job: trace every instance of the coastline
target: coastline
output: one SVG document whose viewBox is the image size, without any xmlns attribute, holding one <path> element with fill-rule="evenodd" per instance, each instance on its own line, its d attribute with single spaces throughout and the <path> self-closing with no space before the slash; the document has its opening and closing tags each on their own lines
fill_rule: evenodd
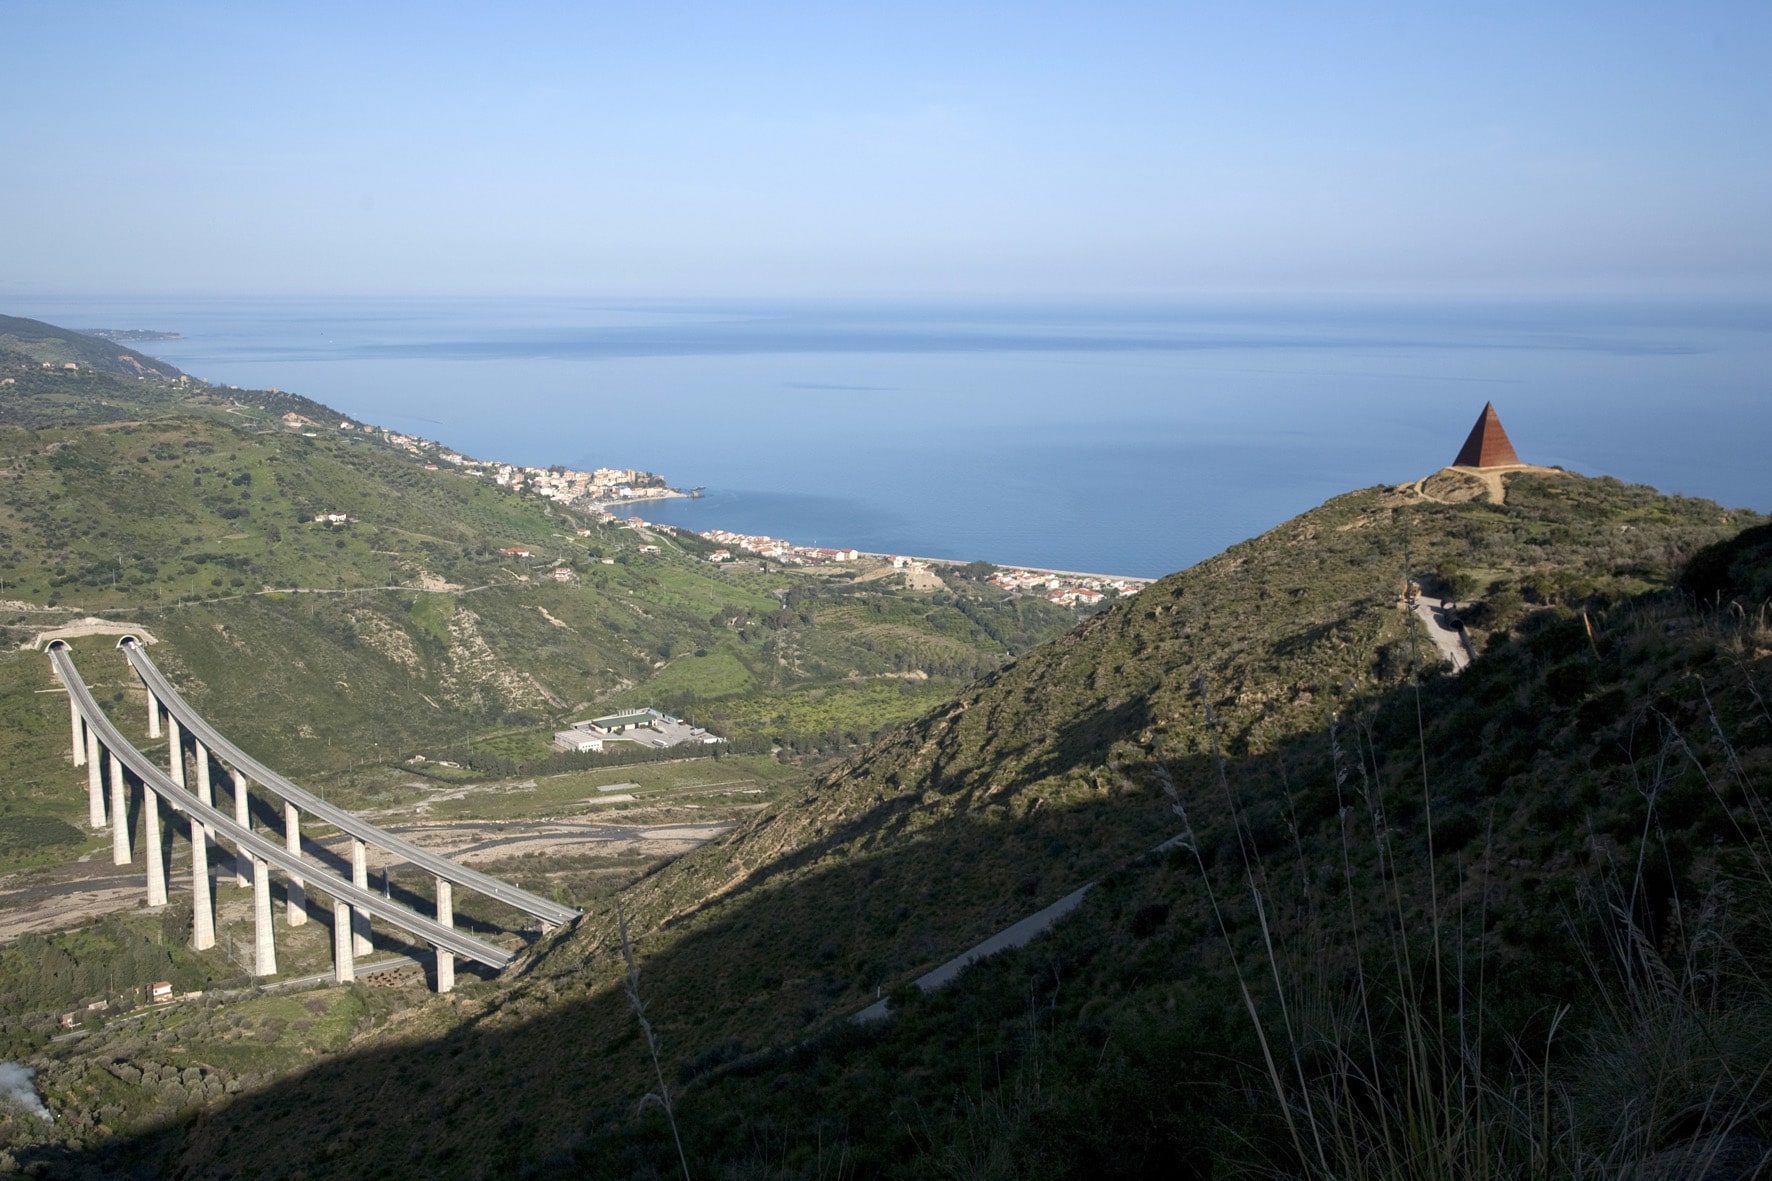
<svg viewBox="0 0 1772 1181">
<path fill-rule="evenodd" d="M 1013 563 L 991 562 L 987 559 L 962 560 L 930 557 L 907 554 L 890 554 L 865 551 L 856 551 L 861 557 L 888 560 L 894 557 L 925 563 L 931 566 L 962 567 L 970 565 L 972 561 L 982 560 L 999 569 L 1051 575 L 1056 577 L 1110 581 L 1120 581 L 1148 586 L 1158 579 L 1145 576 L 1120 575 L 1037 567 Z"/>
<path fill-rule="evenodd" d="M 896 551 L 864 551 L 854 547 L 841 546 L 831 549 L 846 549 L 861 558 L 886 561 L 896 557 L 928 566 L 963 567 L 981 560 L 1000 570 L 1013 571 L 1077 580 L 1132 583 L 1141 587 L 1150 585 L 1161 576 L 1107 574 L 1099 572 L 1034 566 L 985 558 L 964 559 L 931 557 Z M 648 490 L 646 495 L 636 495 L 614 501 L 589 503 L 591 511 L 615 512 L 623 505 L 630 505 L 643 501 L 659 501 L 673 499 L 700 499 L 676 489 Z M 716 527 L 713 531 L 794 545 L 772 535 L 748 535 Z M 706 530 L 679 523 L 667 527 L 686 529 L 706 536 Z"/>
<path fill-rule="evenodd" d="M 638 494 L 612 501 L 596 501 L 588 502 L 588 508 L 593 511 L 612 512 L 621 506 L 647 502 L 674 499 L 693 499 L 689 494 L 675 489 L 650 490 L 644 494 Z"/>
</svg>

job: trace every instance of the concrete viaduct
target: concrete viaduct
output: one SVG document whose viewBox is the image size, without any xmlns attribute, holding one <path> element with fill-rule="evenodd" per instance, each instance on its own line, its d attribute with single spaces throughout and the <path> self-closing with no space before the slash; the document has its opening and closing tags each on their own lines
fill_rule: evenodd
<svg viewBox="0 0 1772 1181">
<path fill-rule="evenodd" d="M 165 772 L 127 741 L 99 707 L 75 669 L 68 643 L 58 639 L 48 646 L 53 668 L 69 694 L 73 762 L 88 771 L 89 821 L 95 830 L 107 825 L 106 762 L 114 863 L 131 862 L 128 813 L 131 779 L 139 786 L 146 849 L 148 905 L 163 905 L 167 899 L 166 849 L 160 803 L 190 820 L 193 869 L 193 945 L 201 951 L 215 944 L 209 851 L 219 837 L 234 845 L 236 882 L 244 887 L 250 865 L 256 932 L 255 975 L 275 975 L 276 963 L 269 874 L 275 869 L 286 878 L 288 926 L 307 922 L 306 894 L 309 888 L 333 901 L 334 979 L 353 980 L 355 957 L 368 952 L 371 917 L 430 944 L 435 949 L 437 990 L 445 993 L 453 987 L 456 955 L 502 970 L 516 954 L 453 927 L 453 887 L 458 884 L 500 900 L 542 921 L 544 929 L 574 919 L 581 912 L 522 890 L 417 847 L 309 793 L 239 750 L 186 704 L 147 657 L 135 636 L 125 636 L 118 644 L 149 691 L 149 736 L 160 737 L 165 716 L 169 768 Z M 394 853 L 433 874 L 438 912 L 434 919 L 367 889 L 366 852 L 372 846 Z M 317 816 L 352 837 L 352 877 L 349 881 L 302 857 L 300 842 L 301 813 Z M 266 840 L 249 827 L 249 788 L 254 782 L 278 798 L 285 820 L 281 841 Z M 231 780 L 235 815 L 231 818 L 213 806 L 214 771 Z M 189 788 L 185 755 L 187 738 L 194 758 L 196 791 Z"/>
</svg>

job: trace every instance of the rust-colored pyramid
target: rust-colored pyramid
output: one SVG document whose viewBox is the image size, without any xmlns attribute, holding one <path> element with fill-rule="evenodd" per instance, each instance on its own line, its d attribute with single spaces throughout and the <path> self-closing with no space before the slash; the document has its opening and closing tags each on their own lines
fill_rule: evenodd
<svg viewBox="0 0 1772 1181">
<path fill-rule="evenodd" d="M 1521 463 L 1491 403 L 1487 403 L 1454 462 L 1454 466 L 1481 468 L 1511 465 L 1517 465 Z"/>
</svg>

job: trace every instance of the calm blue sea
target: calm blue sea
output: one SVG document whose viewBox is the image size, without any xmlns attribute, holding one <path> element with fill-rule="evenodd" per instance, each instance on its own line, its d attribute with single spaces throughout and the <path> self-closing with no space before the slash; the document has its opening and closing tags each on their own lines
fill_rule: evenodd
<svg viewBox="0 0 1772 1181">
<path fill-rule="evenodd" d="M 185 339 L 139 346 L 208 381 L 296 391 L 366 420 L 441 440 L 479 457 L 526 463 L 647 468 L 708 495 L 646 509 L 653 520 L 777 535 L 800 543 L 1150 576 L 1181 568 L 1350 488 L 1415 479 L 1449 462 L 1486 401 L 1493 401 L 1523 458 L 1764 510 L 1772 509 L 1772 304 L 1347 302 L 691 303 L 540 299 L 51 298 L 15 301 L 4 310 L 73 327 L 177 330 Z"/>
</svg>

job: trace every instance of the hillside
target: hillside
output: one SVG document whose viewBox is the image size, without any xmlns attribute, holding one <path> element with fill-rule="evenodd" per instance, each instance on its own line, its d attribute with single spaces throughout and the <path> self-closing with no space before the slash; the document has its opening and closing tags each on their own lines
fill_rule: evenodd
<svg viewBox="0 0 1772 1181">
<path fill-rule="evenodd" d="M 1 746 L 12 770 L 0 794 L 0 868 L 72 858 L 81 800 L 70 789 L 46 664 L 25 646 L 41 632 L 91 615 L 141 626 L 162 641 L 156 656 L 198 707 L 254 752 L 359 804 L 411 798 L 408 757 L 422 753 L 500 776 L 548 770 L 551 731 L 602 706 L 657 705 L 687 714 L 746 744 L 822 759 L 922 712 L 966 681 L 1069 627 L 1075 612 L 968 583 L 921 594 L 834 570 L 798 572 L 706 563 L 699 539 L 606 522 L 396 447 L 338 412 L 296 395 L 121 376 L 96 369 L 44 370 L 32 360 L 0 392 L 0 628 L 10 654 L 0 656 Z M 143 699 L 102 636 L 75 641 L 96 686 L 122 704 Z M 40 325 L 32 339 L 84 357 L 88 339 Z M 314 519 L 327 512 L 347 515 L 340 525 Z"/>
<path fill-rule="evenodd" d="M 174 381 L 182 375 L 175 367 L 104 338 L 70 331 L 36 320 L 0 315 L 0 364 L 10 354 L 59 369 L 69 364 L 107 374 Z"/>
<path fill-rule="evenodd" d="M 1684 947 L 1672 917 L 1694 912 L 1752 832 L 1772 738 L 1762 721 L 1768 647 L 1755 607 L 1723 608 L 1765 584 L 1757 535 L 1691 563 L 1711 593 L 1709 614 L 1667 590 L 1694 553 L 1760 520 L 1639 487 L 1560 474 L 1511 476 L 1504 505 L 1449 472 L 1414 487 L 1353 492 L 1158 584 L 993 673 L 717 842 L 652 873 L 621 896 L 640 951 L 640 981 L 692 1156 L 709 1174 L 1103 1176 L 1260 1163 L 1295 1173 L 1312 1157 L 1286 1123 L 1307 1092 L 1340 1095 L 1351 1127 L 1374 1107 L 1359 1078 L 1385 1079 L 1421 1030 L 1406 1014 L 1435 1013 L 1432 1062 L 1447 1062 L 1444 1016 L 1472 1006 L 1493 1033 L 1473 1079 L 1533 1077 L 1559 1005 L 1590 1047 L 1604 1034 L 1608 1000 L 1587 957 L 1607 947 L 1607 890 L 1624 889 L 1626 923 L 1656 947 Z M 178 1158 L 193 1175 L 237 1174 L 279 1159 L 367 1172 L 667 1174 L 675 1165 L 659 1112 L 631 1115 L 638 1096 L 658 1086 L 626 998 L 613 908 L 605 903 L 534 951 L 514 980 L 359 1023 L 355 1049 L 144 1140 L 112 1142 L 106 1167 Z M 93 1087 L 69 1112 L 109 1102 L 123 1127 L 175 1113 L 115 1084 L 116 1069 L 175 1039 L 187 1059 L 256 1027 L 251 1008 L 101 1037 L 38 1059 L 58 1085 Z M 1098 877 L 1106 882 L 1047 939 L 974 970 L 931 998 L 902 984 L 1001 927 Z M 1456 679 L 1433 670 L 1399 594 L 1408 576 L 1459 591 L 1483 656 Z M 1295 1054 L 1276 1106 L 1237 980 L 1285 1053 Z M 841 1018 L 887 993 L 901 1012 L 885 1025 L 857 1031 Z M 1659 1115 L 1644 1126 L 1641 1152 L 1678 1142 L 1683 1124 Z M 1315 1159 L 1353 1151 L 1359 1127 Z M 1158 857 L 1147 851 L 1184 832 L 1185 843 Z"/>
<path fill-rule="evenodd" d="M 256 431 L 277 430 L 284 415 L 294 413 L 329 429 L 351 421 L 348 417 L 311 399 L 281 391 L 245 391 L 215 386 L 180 372 L 175 367 L 106 339 L 23 318 L 0 316 L 0 424 L 30 428 L 134 421 L 174 414 L 210 415 Z"/>
</svg>

